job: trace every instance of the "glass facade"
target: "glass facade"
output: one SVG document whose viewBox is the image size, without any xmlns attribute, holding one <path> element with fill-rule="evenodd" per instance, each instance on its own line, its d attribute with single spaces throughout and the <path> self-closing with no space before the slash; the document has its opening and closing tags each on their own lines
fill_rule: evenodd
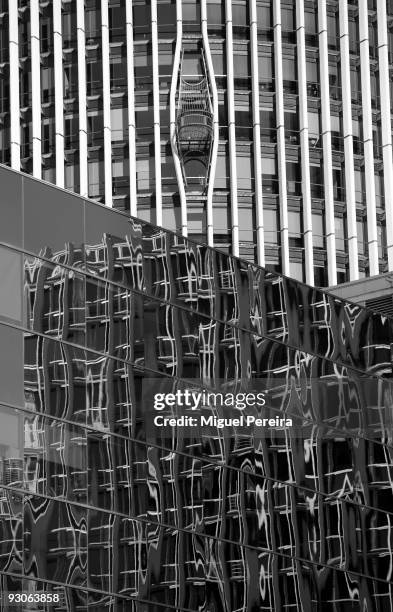
<svg viewBox="0 0 393 612">
<path fill-rule="evenodd" d="M 2 0 L 0 27 L 0 162 L 156 224 L 264 266 L 312 284 L 327 286 L 393 270 L 393 256 L 392 101 L 392 7 L 390 2 L 258 0 L 126 0 L 67 0 L 49 3 L 39 0 Z M 290 218 L 294 213 L 302 217 L 296 244 L 291 233 Z"/>
<path fill-rule="evenodd" d="M 53 593 L 60 598 L 55 607 L 36 602 L 34 610 L 166 611 L 343 610 L 393 610 L 391 524 L 393 502 L 391 436 L 393 320 L 283 276 L 3 167 L 0 172 L 4 224 L 0 224 L 0 423 L 0 581 L 3 598 L 10 592 Z M 210 428 L 209 433 L 173 428 L 169 433 L 151 427 L 145 386 L 175 393 L 181 389 L 242 391 L 266 390 L 265 416 L 292 418 L 293 429 L 268 428 L 262 438 L 252 430 Z"/>
</svg>

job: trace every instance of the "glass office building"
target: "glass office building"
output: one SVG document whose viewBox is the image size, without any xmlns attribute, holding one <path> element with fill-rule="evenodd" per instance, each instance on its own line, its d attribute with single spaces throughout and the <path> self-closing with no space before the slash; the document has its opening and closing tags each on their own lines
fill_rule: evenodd
<svg viewBox="0 0 393 612">
<path fill-rule="evenodd" d="M 392 572 L 392 366 L 393 320 L 247 262 L 2 166 L 0 170 L 1 198 L 0 259 L 0 611 L 6 611 L 9 592 L 56 594 L 57 604 L 34 603 L 22 610 L 141 612 L 251 612 L 267 610 L 393 611 Z M 226 389 L 247 392 L 261 387 L 267 392 L 263 415 L 293 418 L 293 428 L 269 428 L 261 437 L 253 430 L 211 428 L 208 434 L 178 427 L 165 432 L 152 428 L 145 387 L 175 392 L 185 388 L 215 390 L 223 383 Z"/>
<path fill-rule="evenodd" d="M 391 110 L 393 105 L 390 74 L 393 54 L 393 3 L 389 0 L 102 0 L 0 0 L 0 154 L 3 163 L 172 230 L 316 286 L 329 286 L 393 270 L 393 179 Z"/>
</svg>

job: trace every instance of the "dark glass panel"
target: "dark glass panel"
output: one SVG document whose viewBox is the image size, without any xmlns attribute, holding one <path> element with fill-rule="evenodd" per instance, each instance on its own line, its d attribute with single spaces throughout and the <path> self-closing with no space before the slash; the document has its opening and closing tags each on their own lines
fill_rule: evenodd
<svg viewBox="0 0 393 612">
<path fill-rule="evenodd" d="M 0 345 L 2 349 L 0 352 L 0 402 L 9 403 L 18 406 L 22 406 L 24 402 L 23 387 L 23 331 L 1 324 L 0 325 Z"/>
<path fill-rule="evenodd" d="M 80 265 L 82 260 L 82 254 L 81 250 L 84 239 L 84 200 L 67 192 L 49 185 L 45 185 L 33 179 L 24 177 L 24 244 L 26 250 L 49 257 L 60 252 L 69 265 Z"/>
<path fill-rule="evenodd" d="M 0 246 L 0 318 L 14 321 L 21 322 L 22 318 L 22 271 L 21 267 L 22 263 L 22 255 L 16 251 Z"/>
<path fill-rule="evenodd" d="M 1 170 L 1 205 L 2 217 L 0 227 L 0 240 L 16 246 L 22 246 L 22 238 L 23 234 L 22 221 L 22 176 L 3 167 Z"/>
</svg>

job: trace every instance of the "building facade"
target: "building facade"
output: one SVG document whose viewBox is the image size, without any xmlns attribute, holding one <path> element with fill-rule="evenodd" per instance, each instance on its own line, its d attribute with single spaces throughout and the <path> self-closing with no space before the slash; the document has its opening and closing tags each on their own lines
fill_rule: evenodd
<svg viewBox="0 0 393 612">
<path fill-rule="evenodd" d="M 0 148 L 3 163 L 119 209 L 277 271 L 318 286 L 330 286 L 393 270 L 392 98 L 390 74 L 393 54 L 393 6 L 390 0 L 295 0 L 97 0 L 1 1 Z"/>
<path fill-rule="evenodd" d="M 0 167 L 1 199 L 0 248 L 0 611 L 7 611 L 9 593 L 24 593 L 33 597 L 49 591 L 57 601 L 52 607 L 39 601 L 21 609 L 93 612 L 251 612 L 266 610 L 393 611 L 391 530 L 393 501 L 391 420 L 393 320 L 288 278 L 42 182 L 4 167 Z M 291 417 L 293 428 L 268 428 L 261 437 L 255 430 L 211 428 L 208 434 L 179 428 L 166 432 L 152 428 L 146 390 L 219 390 L 222 383 L 227 391 L 266 391 L 265 417 Z M 206 414 L 215 414 L 209 402 L 202 407 Z M 174 415 L 175 407 L 161 414 Z"/>
</svg>

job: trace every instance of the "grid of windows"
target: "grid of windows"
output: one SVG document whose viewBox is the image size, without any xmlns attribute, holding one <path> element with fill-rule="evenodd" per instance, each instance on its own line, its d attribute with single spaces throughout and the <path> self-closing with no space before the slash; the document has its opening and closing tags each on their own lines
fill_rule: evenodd
<svg viewBox="0 0 393 612">
<path fill-rule="evenodd" d="M 226 0 L 127 2 L 123 0 L 94 0 L 47 3 L 36 0 L 9 3 L 5 0 L 0 25 L 0 51 L 4 68 L 0 77 L 0 150 L 2 162 L 119 209 L 173 227 L 261 265 L 279 265 L 282 271 L 313 284 L 321 266 L 327 268 L 326 284 L 335 285 L 339 278 L 349 280 L 393 270 L 393 212 L 391 100 L 392 32 L 390 3 L 319 1 L 296 3 L 284 0 Z M 190 161 L 178 170 L 170 107 L 178 101 L 178 91 L 171 95 L 178 72 L 193 78 L 206 73 L 212 99 L 218 94 L 214 120 L 219 124 L 209 162 L 213 188 L 199 189 L 206 168 Z M 293 250 L 288 213 L 301 209 L 303 218 L 297 251 Z M 263 212 L 276 208 L 280 238 L 277 252 L 271 252 L 271 236 L 277 232 Z M 215 209 L 229 208 L 225 240 L 222 226 L 214 227 Z M 314 250 L 322 224 L 312 225 L 321 216 L 326 239 Z M 203 229 L 192 221 L 194 214 L 203 214 Z M 360 221 L 368 230 L 357 236 Z M 195 175 L 187 186 L 187 172 Z M 19 72 L 19 80 L 9 78 Z"/>
</svg>

